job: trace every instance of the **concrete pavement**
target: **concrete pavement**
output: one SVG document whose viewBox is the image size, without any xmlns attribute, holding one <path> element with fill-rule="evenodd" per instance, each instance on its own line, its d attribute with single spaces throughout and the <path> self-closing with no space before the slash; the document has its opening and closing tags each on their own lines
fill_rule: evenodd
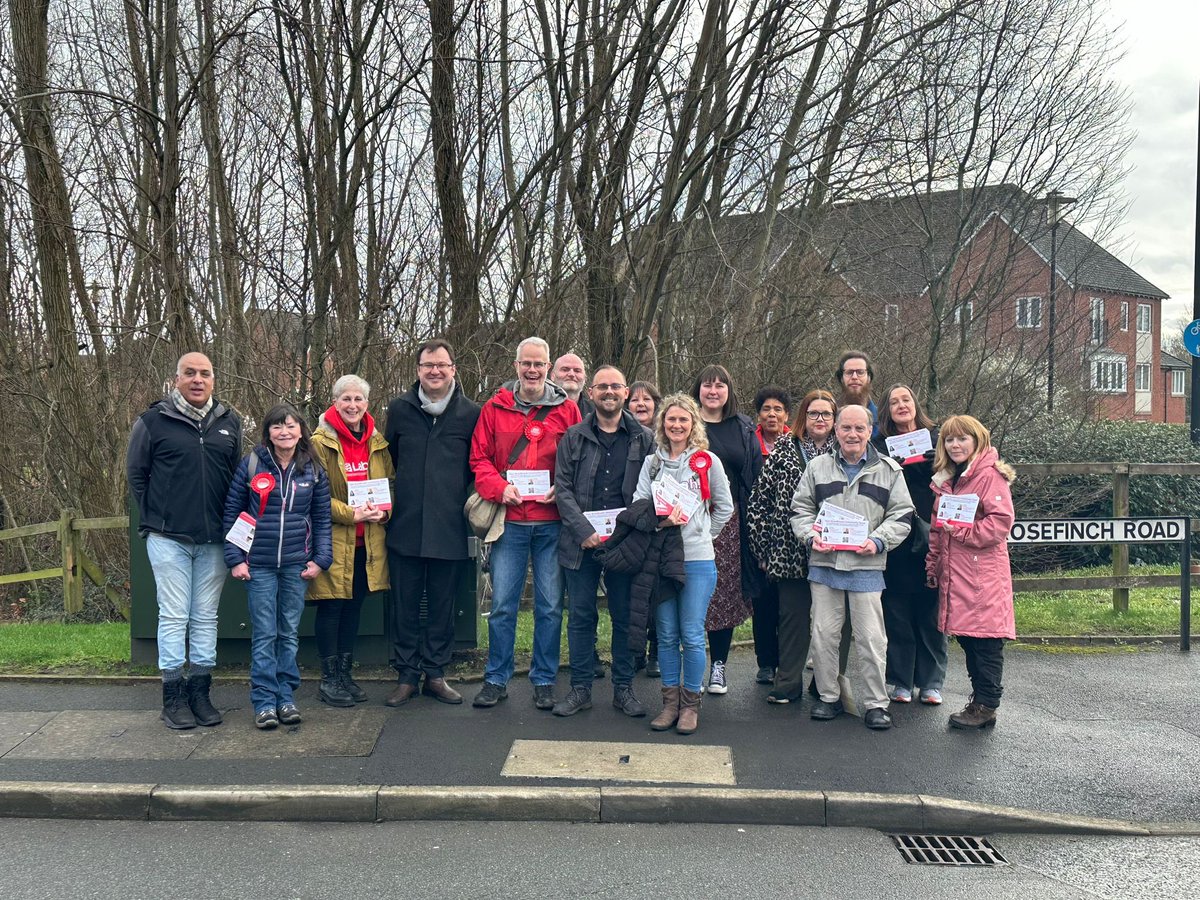
<svg viewBox="0 0 1200 900">
<path fill-rule="evenodd" d="M 390 684 L 366 683 L 372 701 L 351 710 L 333 710 L 315 702 L 315 683 L 307 680 L 298 697 L 306 721 L 297 727 L 264 733 L 253 730 L 245 683 L 220 681 L 213 694 L 227 721 L 217 728 L 172 733 L 159 723 L 157 684 L 0 683 L 0 815 L 148 819 L 180 818 L 363 821 L 410 819 L 534 819 L 617 822 L 715 822 L 840 825 L 914 831 L 1050 831 L 1200 834 L 1200 719 L 1195 712 L 1200 660 L 1171 648 L 1043 649 L 1012 646 L 1006 649 L 1005 696 L 997 728 L 977 734 L 950 730 L 945 718 L 965 702 L 968 686 L 961 655 L 953 645 L 943 707 L 892 705 L 896 728 L 877 734 L 849 715 L 828 723 L 809 719 L 810 704 L 766 705 L 764 687 L 753 684 L 753 654 L 739 650 L 732 661 L 730 693 L 704 699 L 699 733 L 689 737 L 649 732 L 647 719 L 628 719 L 610 706 L 611 682 L 594 684 L 594 708 L 564 720 L 534 709 L 528 682 L 515 678 L 506 701 L 490 711 L 471 708 L 474 685 L 462 686 L 468 702 L 455 708 L 421 697 L 394 711 L 381 706 Z M 634 688 L 652 711 L 657 707 L 659 683 L 639 673 Z"/>
</svg>

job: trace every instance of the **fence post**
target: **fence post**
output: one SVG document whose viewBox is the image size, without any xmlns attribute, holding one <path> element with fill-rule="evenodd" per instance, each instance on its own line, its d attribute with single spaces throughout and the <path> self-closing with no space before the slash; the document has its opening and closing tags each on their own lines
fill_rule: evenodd
<svg viewBox="0 0 1200 900">
<path fill-rule="evenodd" d="M 78 554 L 78 535 L 73 526 L 73 521 L 76 516 L 76 510 L 64 509 L 60 516 L 58 532 L 61 546 L 63 577 L 63 594 L 64 610 L 67 615 L 83 612 L 83 587 Z"/>
<path fill-rule="evenodd" d="M 1115 518 L 1128 517 L 1130 513 L 1129 488 L 1130 484 L 1129 463 L 1122 466 L 1123 470 L 1113 471 L 1113 488 L 1112 513 Z M 1112 544 L 1112 564 L 1114 577 L 1127 577 L 1129 573 L 1129 544 Z M 1129 589 L 1125 587 L 1114 587 L 1112 592 L 1114 612 L 1127 612 L 1129 607 Z"/>
</svg>

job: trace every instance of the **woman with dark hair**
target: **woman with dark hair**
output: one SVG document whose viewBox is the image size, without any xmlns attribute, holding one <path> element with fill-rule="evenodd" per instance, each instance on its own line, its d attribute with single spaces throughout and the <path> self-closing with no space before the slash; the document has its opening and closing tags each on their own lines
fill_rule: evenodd
<svg viewBox="0 0 1200 900">
<path fill-rule="evenodd" d="M 308 600 L 316 604 L 315 633 L 322 676 L 317 697 L 328 705 L 346 708 L 367 700 L 367 694 L 353 678 L 354 650 L 363 604 L 368 594 L 390 589 L 385 526 L 389 518 L 390 494 L 377 500 L 388 508 L 381 508 L 369 500 L 354 507 L 349 504 L 349 484 L 376 479 L 393 480 L 394 470 L 387 441 L 377 429 L 368 409 L 370 385 L 357 375 L 343 375 L 333 386 L 332 405 L 323 413 L 313 436 L 314 453 L 330 480 L 334 563 L 309 585 Z"/>
<path fill-rule="evenodd" d="M 656 427 L 656 414 L 662 402 L 662 396 L 657 386 L 650 381 L 638 380 L 629 386 L 629 393 L 625 405 L 641 425 L 653 432 Z M 654 618 L 650 616 L 647 635 L 647 652 L 635 656 L 635 670 L 645 669 L 648 678 L 658 678 L 662 675 L 658 660 L 656 627 Z"/>
<path fill-rule="evenodd" d="M 750 551 L 745 523 L 745 508 L 763 462 L 763 455 L 751 420 L 739 412 L 730 374 L 722 365 L 713 364 L 702 368 L 694 382 L 690 395 L 697 401 L 711 450 L 720 460 L 728 478 L 735 505 L 733 520 L 721 533 L 715 542 L 716 564 L 719 579 L 708 608 L 706 624 L 712 666 L 708 680 L 708 692 L 723 695 L 728 689 L 726 666 L 734 629 L 751 615 L 753 601 L 762 590 L 764 579 Z"/>
<path fill-rule="evenodd" d="M 653 431 L 655 427 L 655 415 L 662 402 L 662 396 L 656 385 L 649 381 L 639 380 L 629 386 L 629 393 L 625 405 L 641 425 Z"/>
<path fill-rule="evenodd" d="M 947 665 L 946 637 L 937 630 L 937 593 L 925 585 L 925 566 L 929 545 L 929 530 L 932 519 L 933 494 L 930 483 L 933 473 L 933 450 L 912 457 L 902 451 L 890 453 L 886 440 L 925 429 L 929 431 L 931 449 L 937 442 L 937 428 L 923 410 L 913 389 L 904 383 L 889 387 L 882 399 L 878 435 L 872 440 L 879 453 L 892 455 L 901 463 L 906 484 L 914 504 L 913 526 L 907 538 L 894 550 L 888 553 L 882 602 L 887 639 L 886 676 L 888 695 L 893 702 L 910 703 L 918 689 L 922 704 L 937 705 L 943 701 L 941 693 Z"/>
<path fill-rule="evenodd" d="M 301 680 L 296 659 L 299 626 L 307 584 L 333 563 L 329 483 L 323 468 L 312 455 L 310 428 L 293 406 L 279 403 L 263 417 L 261 442 L 240 463 L 225 501 L 224 526 L 227 534 L 224 556 L 233 578 L 246 582 L 249 611 L 252 625 L 250 682 L 255 726 L 263 730 L 301 722 L 301 715 L 293 699 Z"/>
<path fill-rule="evenodd" d="M 774 687 L 767 695 L 768 703 L 784 704 L 800 701 L 803 689 L 803 676 L 810 643 L 812 598 L 807 575 L 807 549 L 796 538 L 791 528 L 791 502 L 806 468 L 819 455 L 833 452 L 833 425 L 838 406 L 830 391 L 810 390 L 799 404 L 792 433 L 779 440 L 765 462 L 747 507 L 747 523 L 751 550 L 778 596 L 778 669 Z M 844 672 L 849 645 L 846 631 L 841 646 L 841 668 Z"/>
<path fill-rule="evenodd" d="M 753 600 L 752 622 L 754 645 L 758 667 L 756 682 L 760 684 L 774 684 L 779 661 L 779 631 L 780 597 L 777 582 L 768 577 L 762 584 L 759 594 Z M 758 390 L 753 401 L 757 415 L 756 437 L 765 462 L 788 432 L 788 422 L 792 405 L 791 395 L 779 385 L 766 385 Z M 765 571 L 761 557 L 750 542 L 750 548 L 760 571 Z M 749 535 L 749 522 L 747 518 L 747 532 Z"/>
</svg>

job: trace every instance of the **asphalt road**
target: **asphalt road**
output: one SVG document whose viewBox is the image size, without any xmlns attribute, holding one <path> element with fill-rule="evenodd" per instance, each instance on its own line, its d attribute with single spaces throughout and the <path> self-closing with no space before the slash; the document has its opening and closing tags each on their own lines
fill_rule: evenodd
<svg viewBox="0 0 1200 900">
<path fill-rule="evenodd" d="M 699 733 L 691 738 L 649 732 L 646 719 L 627 719 L 610 707 L 611 683 L 596 682 L 594 709 L 563 720 L 533 709 L 527 680 L 514 680 L 509 700 L 492 710 L 475 710 L 468 705 L 475 686 L 465 686 L 468 703 L 452 708 L 423 697 L 388 715 L 372 754 L 360 757 L 198 760 L 35 760 L 0 758 L 0 780 L 125 781 L 200 784 L 310 783 L 465 785 L 556 783 L 542 780 L 502 778 L 500 771 L 514 739 L 605 741 L 687 742 L 731 746 L 737 783 L 741 787 L 929 794 L 1048 811 L 1150 822 L 1200 821 L 1200 717 L 1195 713 L 1200 686 L 1200 656 L 1171 649 L 1071 653 L 1007 648 L 1006 692 L 997 728 L 984 733 L 965 733 L 947 729 L 946 716 L 966 702 L 967 684 L 961 653 L 953 647 L 944 707 L 892 706 L 897 726 L 889 732 L 873 733 L 849 715 L 828 724 L 811 721 L 808 703 L 777 707 L 764 703 L 765 687 L 753 685 L 754 658 L 744 650 L 734 655 L 730 693 L 704 699 Z M 156 709 L 159 695 L 156 685 L 80 686 L 5 683 L 0 686 L 0 710 Z M 224 683 L 215 690 L 217 703 L 228 712 L 225 728 L 250 728 L 245 686 Z M 635 688 L 653 710 L 659 683 L 639 676 Z M 301 689 L 301 704 L 314 702 L 311 680 Z M 376 705 L 390 686 L 368 685 Z"/>
<path fill-rule="evenodd" d="M 887 835 L 865 830 L 711 826 L 424 823 L 361 825 L 218 823 L 155 823 L 0 820 L 0 880 L 6 900 L 110 898 L 272 898 L 491 897 L 620 897 L 624 900 L 713 897 L 888 898 L 892 900 L 958 900 L 970 896 L 1001 898 L 1107 898 L 1163 900 L 1196 896 L 1195 884 L 1200 877 L 1200 838 L 1079 838 L 1030 835 L 993 837 L 993 844 L 1011 865 L 993 868 L 953 868 L 905 864 Z"/>
</svg>

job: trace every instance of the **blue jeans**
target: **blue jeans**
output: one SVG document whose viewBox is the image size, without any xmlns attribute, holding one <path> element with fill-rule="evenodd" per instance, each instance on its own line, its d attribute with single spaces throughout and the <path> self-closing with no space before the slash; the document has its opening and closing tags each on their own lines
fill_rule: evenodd
<svg viewBox="0 0 1200 900">
<path fill-rule="evenodd" d="M 593 653 L 595 645 L 598 619 L 597 590 L 603 570 L 590 550 L 585 552 L 579 570 L 563 569 L 569 604 L 568 629 L 568 641 L 571 672 L 571 685 L 590 688 L 593 681 Z M 633 655 L 628 642 L 631 577 L 610 572 L 604 574 L 608 606 L 612 623 L 612 677 L 614 688 L 631 684 L 634 673 Z"/>
<path fill-rule="evenodd" d="M 529 675 L 533 685 L 546 685 L 555 683 L 559 664 L 563 610 L 560 571 L 557 560 L 557 551 L 560 523 L 556 521 L 534 524 L 506 523 L 504 532 L 491 548 L 490 561 L 493 593 L 491 614 L 488 621 L 489 651 L 484 681 L 505 686 L 513 675 L 515 636 L 518 610 L 530 558 L 533 564 L 535 598 L 533 660 Z"/>
<path fill-rule="evenodd" d="M 197 669 L 210 670 L 215 666 L 218 604 L 227 573 L 223 558 L 223 544 L 189 544 L 152 533 L 146 539 L 147 552 L 155 578 L 158 609 L 157 643 L 159 668 L 164 671 L 175 671 L 183 668 L 188 657 L 189 643 L 191 664 Z"/>
<path fill-rule="evenodd" d="M 660 602 L 656 609 L 656 619 L 658 638 L 658 656 L 663 686 L 682 686 L 689 691 L 698 693 L 701 688 L 706 666 L 705 637 L 705 621 L 708 605 L 716 586 L 717 571 L 714 559 L 684 562 L 685 583 L 681 592 L 676 596 Z"/>
<path fill-rule="evenodd" d="M 303 610 L 307 584 L 301 576 L 301 567 L 297 565 L 283 569 L 259 567 L 251 569 L 251 578 L 246 585 L 252 628 L 250 680 L 252 704 L 256 713 L 294 702 L 294 690 L 300 686 L 300 675 L 296 659 L 299 623 Z"/>
</svg>

